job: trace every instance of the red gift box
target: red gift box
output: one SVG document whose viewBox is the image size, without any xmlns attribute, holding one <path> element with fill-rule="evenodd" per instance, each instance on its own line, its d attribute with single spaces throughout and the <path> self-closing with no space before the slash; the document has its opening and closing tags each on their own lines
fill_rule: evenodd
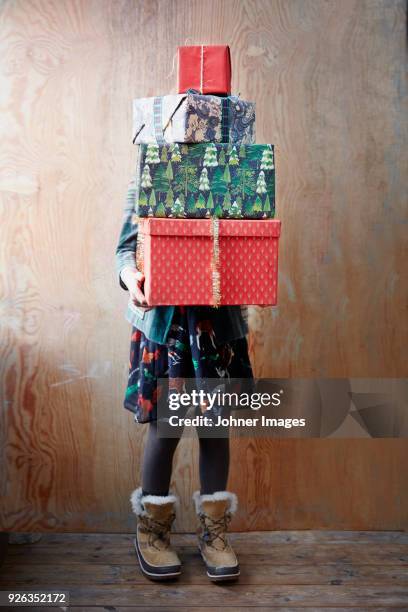
<svg viewBox="0 0 408 612">
<path fill-rule="evenodd" d="M 143 270 L 145 275 L 144 292 L 149 305 L 274 305 L 277 301 L 278 247 L 281 221 L 273 219 L 252 220 L 140 218 L 138 222 L 138 247 L 137 260 L 139 268 Z"/>
<path fill-rule="evenodd" d="M 231 65 L 230 50 L 228 46 L 215 46 L 199 45 L 197 46 L 188 46 L 178 47 L 178 93 L 184 93 L 189 89 L 193 89 L 203 94 L 215 94 L 228 95 L 231 91 Z"/>
</svg>

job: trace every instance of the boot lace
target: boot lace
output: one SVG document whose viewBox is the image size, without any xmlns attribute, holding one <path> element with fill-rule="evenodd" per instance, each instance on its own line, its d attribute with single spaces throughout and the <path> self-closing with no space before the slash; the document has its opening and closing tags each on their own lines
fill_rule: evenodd
<svg viewBox="0 0 408 612">
<path fill-rule="evenodd" d="M 213 546 L 214 542 L 217 540 L 221 541 L 224 550 L 227 547 L 228 543 L 226 531 L 231 520 L 232 516 L 230 513 L 226 513 L 218 519 L 213 518 L 203 513 L 199 515 L 203 530 L 202 538 L 209 546 Z"/>
<path fill-rule="evenodd" d="M 148 535 L 148 540 L 149 544 L 158 550 L 162 550 L 164 545 L 165 550 L 170 546 L 170 534 L 171 526 L 175 518 L 175 513 L 172 513 L 163 521 L 156 520 L 149 516 L 140 516 L 139 519 Z M 156 545 L 159 541 L 162 545 L 162 546 Z"/>
</svg>

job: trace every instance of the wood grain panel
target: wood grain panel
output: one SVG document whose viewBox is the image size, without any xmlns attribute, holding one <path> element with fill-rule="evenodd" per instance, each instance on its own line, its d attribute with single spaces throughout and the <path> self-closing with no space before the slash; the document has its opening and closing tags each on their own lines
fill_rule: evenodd
<svg viewBox="0 0 408 612">
<path fill-rule="evenodd" d="M 138 482 L 144 431 L 121 406 L 126 380 L 130 329 L 123 316 L 127 296 L 118 286 L 114 266 L 114 251 L 120 229 L 121 211 L 135 158 L 131 137 L 131 97 L 176 92 L 175 47 L 190 42 L 229 43 L 233 53 L 233 90 L 257 103 L 257 141 L 277 144 L 277 214 L 283 225 L 280 255 L 279 307 L 272 309 L 251 309 L 251 356 L 257 376 L 289 377 L 406 376 L 407 305 L 404 172 L 407 166 L 405 48 L 405 3 L 401 0 L 275 0 L 116 0 L 41 1 L 5 0 L 0 6 L 1 163 L 0 167 L 1 347 L 1 526 L 8 530 L 120 531 L 134 528 L 127 497 Z M 322 527 L 390 529 L 406 527 L 407 497 L 403 468 L 408 452 L 405 440 L 240 440 L 233 441 L 233 467 L 230 485 L 241 497 L 241 509 L 234 526 L 237 530 Z M 176 453 L 174 483 L 183 500 L 177 529 L 192 530 L 194 523 L 190 496 L 198 481 L 196 443 L 185 439 Z"/>
<path fill-rule="evenodd" d="M 231 535 L 231 540 L 239 558 L 241 571 L 239 584 L 218 586 L 215 590 L 209 587 L 194 534 L 174 534 L 173 540 L 182 560 L 183 573 L 174 585 L 156 584 L 154 589 L 137 568 L 132 534 L 43 534 L 39 542 L 23 546 L 10 544 L 0 577 L 0 587 L 21 590 L 32 588 L 33 584 L 49 589 L 50 585 L 61 584 L 70 592 L 70 605 L 76 609 L 79 603 L 91 605 L 92 609 L 116 608 L 119 600 L 121 609 L 147 610 L 146 603 L 151 609 L 180 610 L 260 610 L 303 610 L 314 611 L 333 609 L 337 611 L 368 610 L 384 611 L 396 608 L 406 608 L 408 567 L 406 561 L 408 535 L 400 532 L 386 532 L 287 531 L 281 532 L 256 532 Z"/>
</svg>

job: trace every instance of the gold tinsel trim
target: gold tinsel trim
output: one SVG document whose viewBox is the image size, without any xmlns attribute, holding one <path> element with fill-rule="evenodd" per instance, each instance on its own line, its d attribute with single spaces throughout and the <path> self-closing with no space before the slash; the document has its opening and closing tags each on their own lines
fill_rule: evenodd
<svg viewBox="0 0 408 612">
<path fill-rule="evenodd" d="M 219 269 L 220 265 L 219 238 L 219 218 L 211 218 L 211 232 L 213 245 L 212 246 L 211 268 L 212 278 L 212 291 L 213 307 L 219 307 L 221 302 L 220 277 L 220 273 Z M 137 234 L 136 255 L 136 265 L 138 270 L 144 273 L 144 233 L 139 230 Z M 140 221 L 138 218 L 139 227 L 140 229 Z"/>
<path fill-rule="evenodd" d="M 219 218 L 213 218 L 211 227 L 213 242 L 213 248 L 211 265 L 212 269 L 212 281 L 213 305 L 216 307 L 220 306 L 221 300 L 220 282 L 219 261 Z"/>
<path fill-rule="evenodd" d="M 140 231 L 140 222 L 138 218 L 136 221 L 138 224 L 137 240 L 136 247 L 136 267 L 140 272 L 144 273 L 144 233 Z"/>
</svg>

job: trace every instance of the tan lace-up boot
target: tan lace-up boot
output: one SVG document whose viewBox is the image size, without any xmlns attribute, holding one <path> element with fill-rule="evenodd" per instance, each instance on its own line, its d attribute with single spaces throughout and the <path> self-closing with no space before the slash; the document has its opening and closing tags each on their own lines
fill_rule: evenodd
<svg viewBox="0 0 408 612">
<path fill-rule="evenodd" d="M 143 575 L 153 580 L 165 580 L 179 576 L 181 572 L 181 563 L 179 557 L 170 545 L 170 530 L 175 517 L 175 510 L 177 499 L 175 495 L 162 496 L 148 495 L 143 496 L 142 488 L 137 488 L 132 494 L 130 499 L 133 510 L 137 517 L 137 526 L 136 537 L 134 541 L 136 551 Z"/>
<path fill-rule="evenodd" d="M 193 495 L 196 511 L 201 524 L 198 533 L 200 551 L 206 567 L 208 577 L 213 581 L 232 580 L 237 578 L 240 573 L 237 557 L 228 541 L 226 532 L 231 519 L 237 508 L 237 496 L 227 491 L 221 491 L 210 494 L 201 495 L 198 490 Z"/>
</svg>

